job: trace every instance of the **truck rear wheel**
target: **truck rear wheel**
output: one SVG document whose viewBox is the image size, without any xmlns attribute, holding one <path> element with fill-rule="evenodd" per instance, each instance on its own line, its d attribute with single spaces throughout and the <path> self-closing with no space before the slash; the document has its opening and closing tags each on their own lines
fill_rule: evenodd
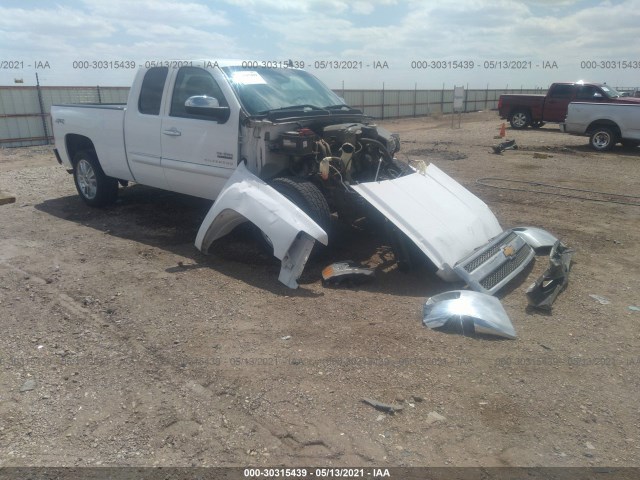
<svg viewBox="0 0 640 480">
<path fill-rule="evenodd" d="M 605 127 L 599 127 L 596 129 L 591 131 L 590 140 L 590 144 L 593 149 L 597 151 L 606 151 L 611 150 L 618 140 L 615 132 L 611 128 Z"/>
<path fill-rule="evenodd" d="M 519 110 L 511 113 L 509 120 L 511 127 L 515 129 L 523 129 L 531 124 L 531 116 L 529 112 L 524 110 Z"/>
<path fill-rule="evenodd" d="M 98 207 L 112 204 L 116 201 L 118 192 L 118 180 L 108 176 L 104 173 L 94 152 L 86 151 L 81 151 L 76 154 L 73 159 L 74 167 L 73 175 L 76 188 L 82 200 L 89 206 Z"/>
</svg>

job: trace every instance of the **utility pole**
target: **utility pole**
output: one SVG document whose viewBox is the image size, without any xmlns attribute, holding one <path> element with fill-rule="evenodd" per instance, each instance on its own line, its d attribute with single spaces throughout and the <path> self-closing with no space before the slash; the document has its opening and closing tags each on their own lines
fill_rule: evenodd
<svg viewBox="0 0 640 480">
<path fill-rule="evenodd" d="M 47 144 L 50 144 L 49 137 L 47 123 L 44 107 L 44 103 L 43 101 L 42 94 L 39 81 L 38 73 L 36 71 L 36 82 L 37 92 L 41 116 L 44 134 Z"/>
</svg>

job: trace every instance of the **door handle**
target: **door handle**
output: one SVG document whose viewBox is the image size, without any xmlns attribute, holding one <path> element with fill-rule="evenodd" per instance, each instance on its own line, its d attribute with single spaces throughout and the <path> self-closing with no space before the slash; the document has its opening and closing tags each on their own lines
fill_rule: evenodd
<svg viewBox="0 0 640 480">
<path fill-rule="evenodd" d="M 169 136 L 181 136 L 181 132 L 174 127 L 171 127 L 173 128 L 167 130 L 163 130 L 163 132 L 162 133 Z"/>
</svg>

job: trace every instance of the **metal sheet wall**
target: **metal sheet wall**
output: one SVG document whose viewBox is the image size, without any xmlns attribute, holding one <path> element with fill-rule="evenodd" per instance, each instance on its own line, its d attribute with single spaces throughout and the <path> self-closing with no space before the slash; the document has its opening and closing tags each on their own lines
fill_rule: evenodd
<svg viewBox="0 0 640 480">
<path fill-rule="evenodd" d="M 127 87 L 40 87 L 40 100 L 37 87 L 0 87 L 0 147 L 39 145 L 51 142 L 52 129 L 49 112 L 52 104 L 71 103 L 126 103 L 129 90 Z M 366 114 L 377 119 L 422 116 L 453 112 L 453 89 L 413 90 L 364 90 L 335 90 L 336 94 L 344 98 L 347 104 L 360 109 Z M 498 90 L 494 89 L 471 89 L 465 91 L 464 112 L 492 109 L 496 109 L 499 96 L 504 93 L 531 93 L 542 94 L 545 90 L 533 89 Z"/>
<path fill-rule="evenodd" d="M 39 92 L 37 87 L 0 87 L 0 147 L 13 147 L 39 145 L 47 144 L 52 142 L 52 127 L 50 117 L 51 105 L 65 103 L 126 103 L 129 88 L 125 87 L 40 87 Z"/>
</svg>

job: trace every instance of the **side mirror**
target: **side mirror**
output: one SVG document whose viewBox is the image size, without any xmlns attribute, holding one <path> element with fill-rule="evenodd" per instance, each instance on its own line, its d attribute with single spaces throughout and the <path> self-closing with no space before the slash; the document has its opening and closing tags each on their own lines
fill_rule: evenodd
<svg viewBox="0 0 640 480">
<path fill-rule="evenodd" d="M 597 92 L 596 91 L 593 95 L 593 97 L 597 99 L 599 98 L 603 98 L 603 95 L 601 93 Z"/>
<path fill-rule="evenodd" d="M 188 114 L 201 116 L 216 120 L 220 123 L 226 122 L 230 115 L 230 107 L 221 107 L 218 100 L 216 98 L 203 95 L 191 96 L 185 102 L 185 110 Z"/>
</svg>

